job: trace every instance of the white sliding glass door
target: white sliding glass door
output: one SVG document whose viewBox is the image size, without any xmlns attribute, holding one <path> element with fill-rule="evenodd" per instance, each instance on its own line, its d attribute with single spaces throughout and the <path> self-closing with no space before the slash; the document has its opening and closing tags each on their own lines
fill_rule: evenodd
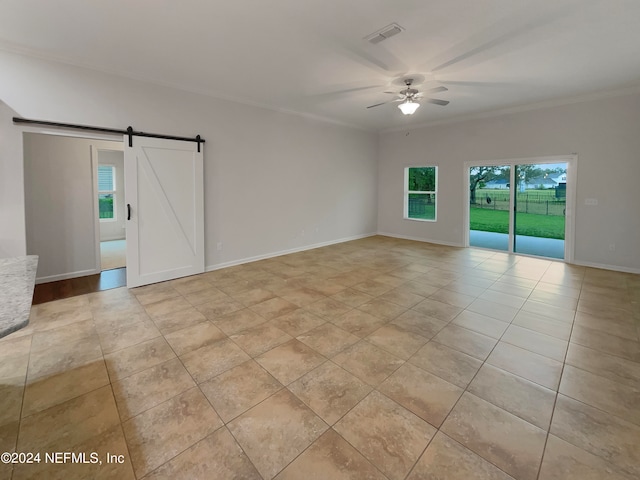
<svg viewBox="0 0 640 480">
<path fill-rule="evenodd" d="M 475 164 L 469 162 L 465 168 L 469 191 L 467 223 L 468 245 L 483 248 L 565 260 L 571 260 L 573 196 L 575 189 L 575 160 L 574 156 L 517 161 Z"/>
</svg>

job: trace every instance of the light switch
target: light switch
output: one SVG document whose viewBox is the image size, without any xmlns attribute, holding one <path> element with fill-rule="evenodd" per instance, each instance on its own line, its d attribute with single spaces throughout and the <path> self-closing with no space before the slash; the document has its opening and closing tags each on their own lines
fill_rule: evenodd
<svg viewBox="0 0 640 480">
<path fill-rule="evenodd" d="M 585 201 L 585 205 L 589 205 L 591 206 L 598 205 L 598 200 L 595 198 L 586 198 Z"/>
</svg>

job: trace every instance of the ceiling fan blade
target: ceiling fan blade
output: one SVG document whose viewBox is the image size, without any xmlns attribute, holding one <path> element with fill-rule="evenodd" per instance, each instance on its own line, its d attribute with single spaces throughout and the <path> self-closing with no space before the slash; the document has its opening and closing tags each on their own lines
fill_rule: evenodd
<svg viewBox="0 0 640 480">
<path fill-rule="evenodd" d="M 500 88 L 507 87 L 514 87 L 516 84 L 512 82 L 495 82 L 473 81 L 458 81 L 440 80 L 440 82 L 450 86 L 473 87 L 496 87 Z"/>
<path fill-rule="evenodd" d="M 366 107 L 367 109 L 383 105 L 391 102 L 389 101 L 385 101 L 387 102 L 382 102 L 377 104 L 371 105 Z"/>
<path fill-rule="evenodd" d="M 319 34 L 323 43 L 329 41 L 333 44 L 335 49 L 352 60 L 366 67 L 374 70 L 381 74 L 395 76 L 407 70 L 407 65 L 391 51 L 383 45 L 373 45 L 368 42 L 342 36 L 331 36 L 327 37 L 326 31 L 326 27 L 322 26 Z"/>
<path fill-rule="evenodd" d="M 530 5 L 486 27 L 477 33 L 461 41 L 449 49 L 417 67 L 416 70 L 423 71 L 438 72 L 458 64 L 462 64 L 467 68 L 493 58 L 497 58 L 527 47 L 530 43 L 531 36 L 535 31 L 561 21 L 566 17 L 575 13 L 575 5 L 570 2 L 566 3 L 559 2 L 551 3 L 549 7 L 541 11 L 537 2 L 529 2 Z M 594 3 L 592 0 L 586 3 Z"/>
<path fill-rule="evenodd" d="M 326 92 L 323 94 L 319 94 L 322 95 L 333 95 L 350 94 L 356 92 L 368 90 L 381 87 L 379 86 L 381 85 L 370 85 L 366 86 L 361 86 L 349 88 L 346 88 L 342 90 L 339 90 L 331 92 Z"/>
<path fill-rule="evenodd" d="M 443 106 L 445 106 L 449 104 L 451 102 L 444 100 L 430 98 L 426 98 L 425 101 L 429 103 L 438 105 Z"/>
<path fill-rule="evenodd" d="M 382 87 L 382 85 L 352 85 L 344 84 L 334 86 L 334 89 L 329 89 L 308 95 L 306 96 L 311 100 L 323 101 L 328 100 L 339 100 L 345 97 L 360 94 L 366 94 L 368 90 L 370 90 Z"/>
<path fill-rule="evenodd" d="M 427 93 L 435 93 L 444 92 L 449 90 L 447 87 L 443 86 L 439 86 L 431 88 L 425 90 L 424 92 Z"/>
</svg>

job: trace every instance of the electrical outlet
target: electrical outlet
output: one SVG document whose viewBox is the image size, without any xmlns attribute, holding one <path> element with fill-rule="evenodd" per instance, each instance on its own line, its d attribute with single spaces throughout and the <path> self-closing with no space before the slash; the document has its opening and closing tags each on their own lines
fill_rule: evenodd
<svg viewBox="0 0 640 480">
<path fill-rule="evenodd" d="M 222 251 L 223 249 L 223 244 L 222 242 L 218 242 L 217 245 L 217 249 L 218 251 Z"/>
<path fill-rule="evenodd" d="M 609 246 L 609 251 L 615 251 L 616 249 L 616 247 L 614 243 L 610 243 Z"/>
</svg>

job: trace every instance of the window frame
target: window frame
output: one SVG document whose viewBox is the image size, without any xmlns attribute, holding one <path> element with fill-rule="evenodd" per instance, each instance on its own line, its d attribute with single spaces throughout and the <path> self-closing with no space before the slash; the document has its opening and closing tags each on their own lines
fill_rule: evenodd
<svg viewBox="0 0 640 480">
<path fill-rule="evenodd" d="M 404 168 L 404 184 L 403 189 L 404 193 L 403 206 L 403 218 L 406 220 L 426 222 L 437 222 L 438 214 L 438 165 L 415 165 L 413 166 L 408 166 Z M 434 218 L 432 219 L 409 217 L 409 195 L 416 194 L 433 195 L 434 207 Z M 409 173 L 410 169 L 417 169 L 420 168 L 434 168 L 434 190 L 430 191 L 419 191 L 409 190 Z"/>
<path fill-rule="evenodd" d="M 113 201 L 112 205 L 113 207 L 113 218 L 99 218 L 99 222 L 113 222 L 117 221 L 116 195 L 117 189 L 117 182 L 116 178 L 117 170 L 116 165 L 110 164 L 98 164 L 98 176 L 100 167 L 110 167 L 112 171 L 112 184 L 113 190 L 100 190 L 100 186 L 99 177 L 98 178 L 98 190 L 97 194 L 98 198 L 98 206 L 100 203 L 100 195 L 112 195 Z"/>
</svg>

